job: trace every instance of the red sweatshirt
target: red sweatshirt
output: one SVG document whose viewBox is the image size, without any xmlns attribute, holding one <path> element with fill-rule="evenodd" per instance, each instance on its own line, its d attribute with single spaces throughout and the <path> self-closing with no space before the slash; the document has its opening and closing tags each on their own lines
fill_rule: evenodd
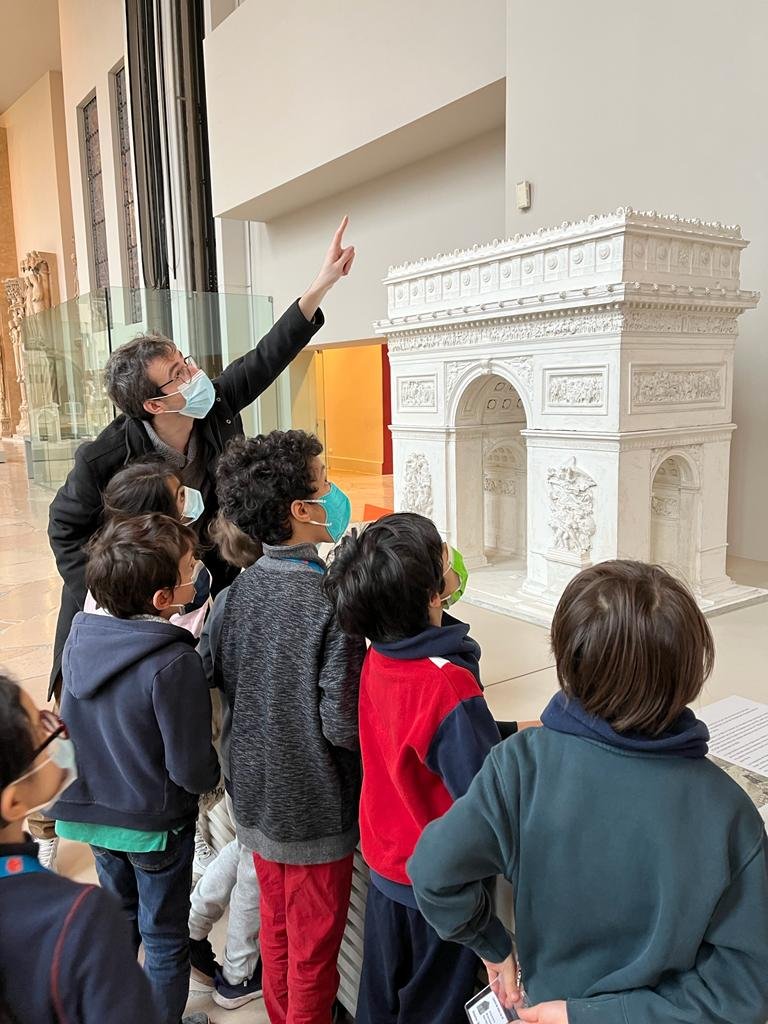
<svg viewBox="0 0 768 1024">
<path fill-rule="evenodd" d="M 372 880 L 387 896 L 415 907 L 405 867 L 426 824 L 442 815 L 468 788 L 491 747 L 500 741 L 499 733 L 473 672 L 428 652 L 438 650 L 450 658 L 452 652 L 446 649 L 449 630 L 434 627 L 407 641 L 392 645 L 376 644 L 368 651 L 361 674 L 359 723 L 363 770 L 360 822 L 363 855 L 372 872 Z M 468 629 L 461 624 L 462 642 Z"/>
</svg>

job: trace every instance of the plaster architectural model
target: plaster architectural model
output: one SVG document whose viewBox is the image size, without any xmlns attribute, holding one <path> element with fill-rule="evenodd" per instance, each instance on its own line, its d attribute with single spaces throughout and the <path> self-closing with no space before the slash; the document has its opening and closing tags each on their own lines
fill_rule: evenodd
<svg viewBox="0 0 768 1024">
<path fill-rule="evenodd" d="M 740 254 L 747 244 L 738 227 L 622 208 L 610 214 L 391 268 L 386 279 L 389 318 L 376 324 L 377 333 L 387 336 L 392 370 L 392 423 L 396 508 L 429 515 L 473 567 L 468 595 L 470 601 L 538 622 L 548 622 L 564 586 L 581 567 L 617 556 L 658 562 L 686 580 L 705 610 L 716 611 L 768 595 L 732 583 L 725 570 L 733 369 L 738 317 L 758 303 L 758 293 L 740 290 Z"/>
</svg>

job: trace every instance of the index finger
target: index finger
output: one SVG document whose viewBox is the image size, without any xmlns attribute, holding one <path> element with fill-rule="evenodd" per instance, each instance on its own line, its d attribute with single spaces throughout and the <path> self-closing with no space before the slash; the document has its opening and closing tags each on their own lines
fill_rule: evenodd
<svg viewBox="0 0 768 1024">
<path fill-rule="evenodd" d="M 349 221 L 348 215 L 344 215 L 342 220 L 334 235 L 332 244 L 341 245 L 342 238 Z"/>
</svg>

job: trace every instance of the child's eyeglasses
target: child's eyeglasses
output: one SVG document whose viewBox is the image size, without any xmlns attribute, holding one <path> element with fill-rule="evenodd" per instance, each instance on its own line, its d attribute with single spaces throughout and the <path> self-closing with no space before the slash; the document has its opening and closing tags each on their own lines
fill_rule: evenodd
<svg viewBox="0 0 768 1024">
<path fill-rule="evenodd" d="M 59 738 L 68 739 L 68 732 L 65 724 L 61 718 L 53 712 L 46 709 L 39 712 L 39 723 L 43 732 L 46 734 L 46 738 L 34 751 L 32 757 L 32 763 L 39 755 L 54 739 Z"/>
</svg>

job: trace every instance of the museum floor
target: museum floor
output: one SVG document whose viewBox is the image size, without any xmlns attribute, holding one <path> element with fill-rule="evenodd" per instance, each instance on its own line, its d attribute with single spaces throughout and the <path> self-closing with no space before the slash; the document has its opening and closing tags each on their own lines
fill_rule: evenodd
<svg viewBox="0 0 768 1024">
<path fill-rule="evenodd" d="M 46 535 L 47 513 L 51 492 L 28 483 L 20 445 L 4 443 L 5 464 L 0 464 L 0 667 L 20 681 L 38 703 L 44 701 L 60 585 Z M 483 648 L 482 670 L 488 702 L 497 718 L 536 718 L 557 684 L 545 629 L 462 603 L 460 613 Z M 702 703 L 708 703 L 734 693 L 757 700 L 766 700 L 765 667 L 768 662 L 768 602 L 747 607 L 710 619 L 718 650 L 715 670 L 703 693 Z M 392 504 L 391 478 L 367 478 L 335 474 L 335 480 L 351 494 L 354 518 L 361 517 L 364 503 L 390 508 Z M 232 1012 L 217 1008 L 205 994 L 192 994 L 188 1010 L 208 1010 L 212 1021 L 263 1023 L 267 1019 L 260 1002 Z M 63 843 L 59 861 L 61 871 L 79 880 L 94 879 L 90 851 L 80 844 Z M 768 564 L 732 558 L 728 572 L 740 583 L 768 587 Z"/>
</svg>

